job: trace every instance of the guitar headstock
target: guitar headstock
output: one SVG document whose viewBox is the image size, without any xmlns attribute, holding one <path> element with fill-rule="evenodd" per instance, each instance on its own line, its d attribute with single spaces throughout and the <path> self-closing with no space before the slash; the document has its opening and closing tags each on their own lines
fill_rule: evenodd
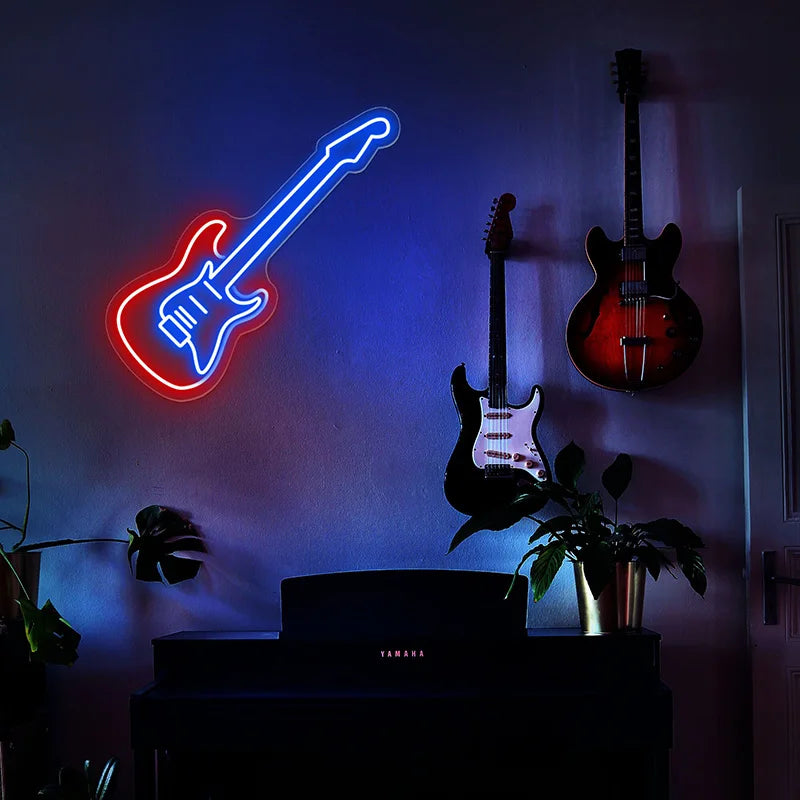
<svg viewBox="0 0 800 800">
<path fill-rule="evenodd" d="M 491 215 L 485 233 L 485 250 L 486 254 L 507 252 L 508 248 L 513 237 L 513 232 L 510 217 L 510 211 L 516 206 L 516 199 L 514 195 L 509 193 L 505 193 L 494 199 L 491 209 Z"/>
<path fill-rule="evenodd" d="M 628 48 L 623 50 L 615 51 L 616 61 L 611 63 L 611 72 L 621 101 L 624 102 L 626 94 L 641 95 L 646 80 L 647 72 L 646 63 L 642 61 L 642 50 Z"/>
</svg>

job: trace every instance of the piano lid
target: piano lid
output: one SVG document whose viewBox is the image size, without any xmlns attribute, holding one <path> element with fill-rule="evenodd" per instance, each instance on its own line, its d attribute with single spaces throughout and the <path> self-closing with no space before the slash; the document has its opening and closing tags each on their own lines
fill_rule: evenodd
<svg viewBox="0 0 800 800">
<path fill-rule="evenodd" d="M 306 640 L 386 640 L 387 636 L 441 639 L 483 638 L 518 638 L 527 636 L 528 579 L 518 575 L 510 595 L 506 597 L 512 582 L 513 574 L 479 571 L 419 569 L 336 572 L 297 576 L 283 579 L 280 586 L 282 628 L 280 638 Z"/>
</svg>

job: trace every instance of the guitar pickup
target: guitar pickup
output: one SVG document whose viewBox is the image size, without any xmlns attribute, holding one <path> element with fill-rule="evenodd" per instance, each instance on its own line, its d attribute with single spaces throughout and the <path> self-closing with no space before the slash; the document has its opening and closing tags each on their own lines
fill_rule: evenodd
<svg viewBox="0 0 800 800">
<path fill-rule="evenodd" d="M 619 294 L 622 303 L 648 298 L 649 292 L 648 282 L 644 280 L 636 281 L 622 281 L 619 286 Z"/>
<path fill-rule="evenodd" d="M 619 258 L 623 263 L 642 262 L 646 260 L 647 254 L 647 250 L 646 246 L 623 246 L 619 252 Z"/>
<path fill-rule="evenodd" d="M 620 347 L 637 346 L 646 346 L 650 342 L 650 338 L 646 336 L 624 336 L 620 338 Z"/>
<path fill-rule="evenodd" d="M 506 460 L 512 459 L 512 454 L 502 451 L 490 450 L 483 451 L 487 457 L 494 458 L 498 458 Z"/>
<path fill-rule="evenodd" d="M 176 347 L 181 348 L 192 338 L 180 322 L 178 322 L 171 314 L 161 320 L 158 326 L 164 335 L 173 342 Z"/>
</svg>

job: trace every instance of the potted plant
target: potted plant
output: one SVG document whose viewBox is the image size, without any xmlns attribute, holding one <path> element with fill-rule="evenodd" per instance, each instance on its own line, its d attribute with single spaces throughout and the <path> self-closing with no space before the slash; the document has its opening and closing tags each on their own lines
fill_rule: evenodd
<svg viewBox="0 0 800 800">
<path fill-rule="evenodd" d="M 699 551 L 705 544 L 692 529 L 675 519 L 665 518 L 631 524 L 619 521 L 619 499 L 629 486 L 633 471 L 632 458 L 622 452 L 602 474 L 601 484 L 613 502 L 613 517 L 606 514 L 601 491 L 582 491 L 578 484 L 586 464 L 584 451 L 571 441 L 557 455 L 554 464 L 555 479 L 544 481 L 521 492 L 508 504 L 467 520 L 451 541 L 449 552 L 478 530 L 503 530 L 527 518 L 537 524 L 527 543 L 532 546 L 523 555 L 514 573 L 515 578 L 529 560 L 530 585 L 535 603 L 545 595 L 565 560 L 573 563 L 581 624 L 585 632 L 606 632 L 619 629 L 640 627 L 646 572 L 656 581 L 664 568 L 674 575 L 679 570 L 687 579 L 692 589 L 703 597 L 707 586 L 704 562 Z M 549 505 L 555 505 L 560 512 L 543 520 L 536 514 Z"/>
<path fill-rule="evenodd" d="M 48 663 L 71 665 L 76 659 L 80 635 L 62 616 L 48 599 L 40 608 L 37 604 L 38 568 L 42 551 L 50 548 L 102 542 L 114 542 L 127 545 L 127 556 L 132 573 L 136 579 L 144 581 L 162 581 L 171 584 L 195 578 L 203 561 L 184 554 L 206 552 L 205 546 L 193 524 L 171 508 L 158 505 L 145 506 L 135 516 L 136 531 L 127 528 L 127 539 L 99 537 L 80 539 L 65 538 L 33 543 L 27 542 L 29 516 L 31 503 L 30 457 L 28 453 L 18 442 L 11 422 L 4 418 L 0 423 L 0 450 L 16 450 L 25 457 L 26 501 L 21 524 L 0 517 L 0 531 L 12 532 L 16 540 L 7 548 L 0 540 L 0 587 L 14 590 L 13 602 L 0 600 L 0 612 L 5 616 L 0 621 L 7 630 L 14 612 L 19 607 L 31 658 Z"/>
<path fill-rule="evenodd" d="M 119 762 L 116 757 L 110 757 L 97 773 L 88 759 L 84 763 L 82 771 L 69 766 L 61 767 L 58 772 L 57 783 L 49 784 L 38 791 L 37 797 L 46 800 L 111 800 L 115 793 L 116 785 L 116 771 Z"/>
</svg>

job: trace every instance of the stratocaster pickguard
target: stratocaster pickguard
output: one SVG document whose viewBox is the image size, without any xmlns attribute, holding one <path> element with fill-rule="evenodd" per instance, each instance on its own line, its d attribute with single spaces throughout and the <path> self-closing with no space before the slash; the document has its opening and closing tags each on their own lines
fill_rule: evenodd
<svg viewBox="0 0 800 800">
<path fill-rule="evenodd" d="M 481 416 L 481 426 L 473 447 L 473 462 L 477 468 L 485 470 L 490 477 L 492 472 L 501 473 L 507 468 L 526 472 L 537 481 L 543 480 L 547 474 L 547 469 L 533 435 L 534 428 L 539 412 L 541 393 L 535 386 L 530 402 L 523 407 L 515 408 L 510 406 L 500 409 L 490 408 L 488 397 L 480 396 Z"/>
</svg>

